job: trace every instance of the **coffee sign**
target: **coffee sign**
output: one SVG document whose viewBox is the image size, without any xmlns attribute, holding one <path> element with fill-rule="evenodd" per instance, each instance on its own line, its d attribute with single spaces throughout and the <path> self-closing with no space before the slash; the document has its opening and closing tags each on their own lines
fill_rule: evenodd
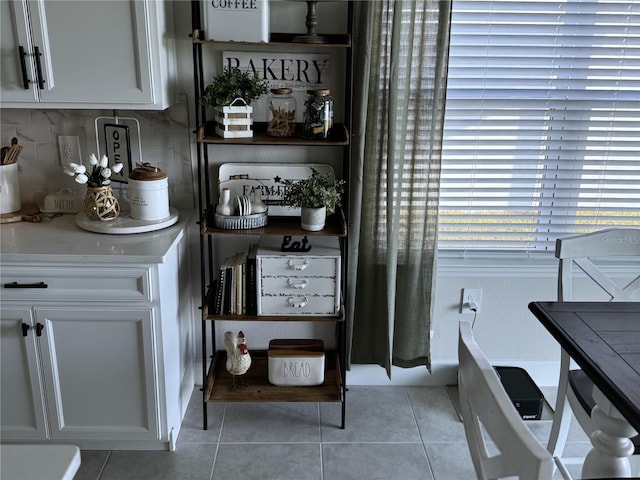
<svg viewBox="0 0 640 480">
<path fill-rule="evenodd" d="M 203 0 L 204 6 L 204 22 L 205 36 L 209 39 L 221 41 L 269 42 L 269 0 Z"/>
</svg>

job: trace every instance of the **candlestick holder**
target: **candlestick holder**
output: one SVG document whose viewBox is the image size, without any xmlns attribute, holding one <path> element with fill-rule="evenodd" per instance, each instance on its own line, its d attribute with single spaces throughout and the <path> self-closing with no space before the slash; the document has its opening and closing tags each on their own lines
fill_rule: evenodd
<svg viewBox="0 0 640 480">
<path fill-rule="evenodd" d="M 300 43 L 309 43 L 314 44 L 323 43 L 327 43 L 327 38 L 317 34 L 316 30 L 317 24 L 317 0 L 306 1 L 307 5 L 307 12 L 305 24 L 307 28 L 307 32 L 306 35 L 301 35 L 294 37 L 293 42 Z"/>
</svg>

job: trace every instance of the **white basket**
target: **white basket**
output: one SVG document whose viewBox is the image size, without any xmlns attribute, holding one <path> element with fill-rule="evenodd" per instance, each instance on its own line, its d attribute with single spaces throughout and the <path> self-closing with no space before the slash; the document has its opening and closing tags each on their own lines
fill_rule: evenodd
<svg viewBox="0 0 640 480">
<path fill-rule="evenodd" d="M 214 108 L 215 112 L 215 133 L 224 138 L 240 138 L 253 136 L 252 125 L 252 107 L 248 105 L 242 98 L 236 98 L 230 105 L 224 106 L 217 106 Z"/>
</svg>

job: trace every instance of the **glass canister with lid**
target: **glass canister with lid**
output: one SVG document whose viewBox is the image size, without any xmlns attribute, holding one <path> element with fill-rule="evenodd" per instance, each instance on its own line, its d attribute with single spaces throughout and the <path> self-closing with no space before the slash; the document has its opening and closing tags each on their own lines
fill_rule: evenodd
<svg viewBox="0 0 640 480">
<path fill-rule="evenodd" d="M 329 89 L 316 89 L 307 91 L 307 98 L 305 102 L 304 129 L 304 137 L 311 139 L 326 139 L 329 135 L 333 126 L 333 99 Z"/>
<path fill-rule="evenodd" d="M 288 137 L 294 135 L 295 127 L 296 108 L 297 104 L 296 100 L 292 95 L 292 89 L 288 88 L 272 88 L 269 98 L 268 107 L 268 117 L 267 134 L 276 137 Z"/>
</svg>

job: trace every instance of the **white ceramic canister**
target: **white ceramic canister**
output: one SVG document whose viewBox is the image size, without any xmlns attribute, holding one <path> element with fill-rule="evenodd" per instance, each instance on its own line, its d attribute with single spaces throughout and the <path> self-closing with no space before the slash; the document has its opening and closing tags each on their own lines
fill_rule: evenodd
<svg viewBox="0 0 640 480">
<path fill-rule="evenodd" d="M 129 186 L 128 193 L 130 204 L 130 216 L 134 219 L 148 221 L 160 220 L 169 216 L 168 180 L 166 174 L 159 169 L 148 164 L 143 164 L 132 171 L 129 175 Z"/>
<path fill-rule="evenodd" d="M 16 163 L 0 165 L 0 214 L 11 213 L 21 210 L 20 190 L 18 170 L 18 164 Z"/>
</svg>

